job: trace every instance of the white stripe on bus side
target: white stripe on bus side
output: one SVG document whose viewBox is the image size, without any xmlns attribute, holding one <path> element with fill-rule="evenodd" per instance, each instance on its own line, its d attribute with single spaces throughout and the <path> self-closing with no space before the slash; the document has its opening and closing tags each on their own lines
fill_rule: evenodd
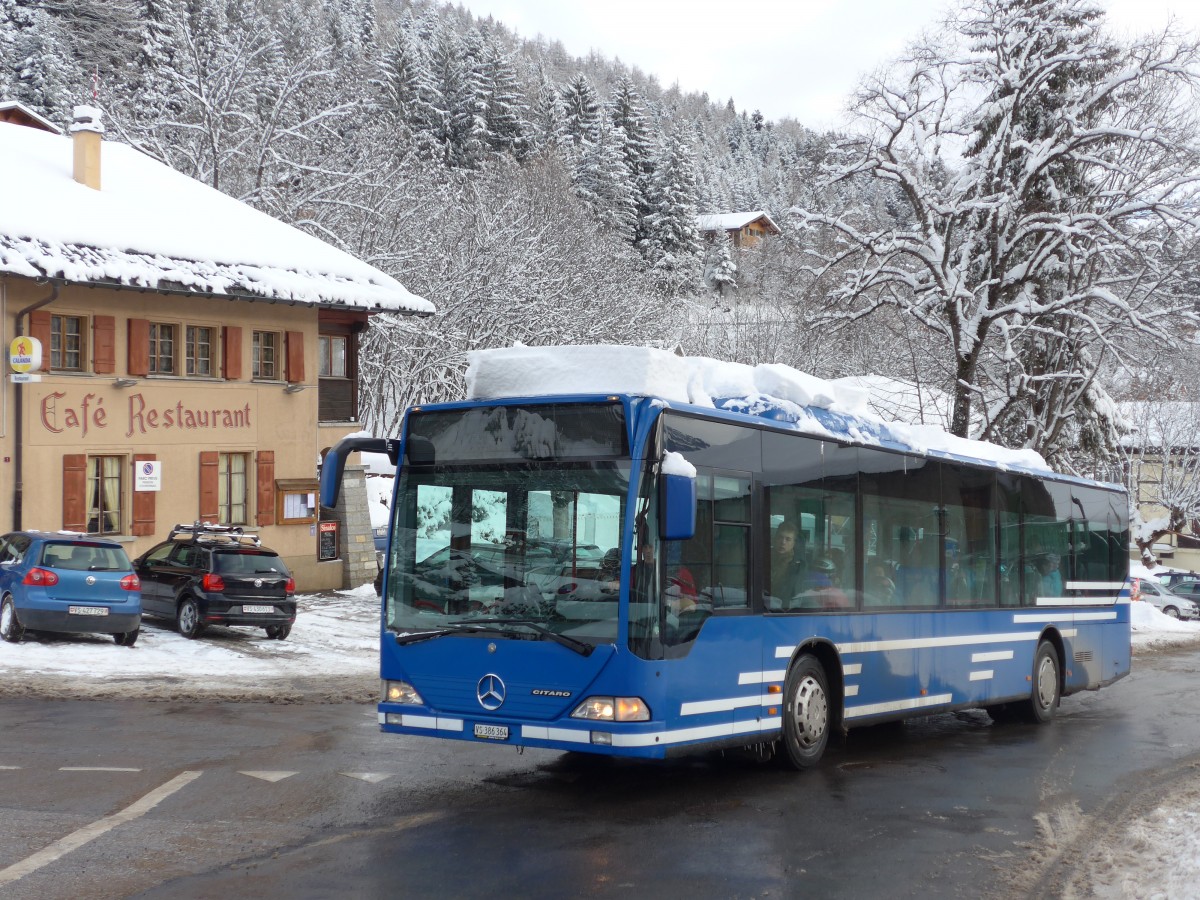
<svg viewBox="0 0 1200 900">
<path fill-rule="evenodd" d="M 1125 582 L 1108 582 L 1068 581 L 1066 584 L 1066 590 L 1075 590 L 1102 591 L 1114 590 L 1118 591 L 1125 587 Z"/>
<path fill-rule="evenodd" d="M 756 684 L 774 682 L 782 682 L 786 676 L 786 670 L 770 670 L 772 671 L 752 672 L 744 672 L 739 674 L 738 685 Z"/>
<path fill-rule="evenodd" d="M 916 709 L 951 703 L 953 699 L 953 694 L 942 694 L 852 707 L 848 706 L 845 709 L 845 715 L 847 719 L 912 709 Z"/>
<path fill-rule="evenodd" d="M 692 701 L 681 704 L 680 712 L 681 716 L 731 711 L 735 709 L 744 707 L 768 705 L 781 699 L 780 695 L 757 695 L 699 701 Z"/>
<path fill-rule="evenodd" d="M 971 681 L 992 680 L 994 676 L 994 670 L 980 670 L 970 672 L 969 679 Z"/>
<path fill-rule="evenodd" d="M 612 745 L 622 747 L 652 746 L 658 744 L 671 744 L 690 741 L 778 730 L 782 727 L 782 719 L 777 717 L 753 721 L 728 723 L 652 733 L 630 734 L 612 733 Z"/>
<path fill-rule="evenodd" d="M 1036 607 L 1067 607 L 1110 606 L 1115 605 L 1117 601 L 1116 595 L 1105 597 L 1077 598 L 1059 597 L 1036 597 Z"/>
<path fill-rule="evenodd" d="M 1060 613 L 1046 612 L 1048 613 L 1015 614 L 1013 618 L 1014 623 L 1049 622 L 1060 620 L 1072 622 L 1103 621 L 1109 621 L 1117 619 L 1117 613 L 1115 611 L 1100 613 L 1074 613 L 1070 612 Z"/>
<path fill-rule="evenodd" d="M 971 662 L 975 663 L 995 661 L 1010 660 L 1014 658 L 1014 651 L 1010 650 L 1004 651 L 997 651 L 973 653 L 971 657 Z"/>
</svg>

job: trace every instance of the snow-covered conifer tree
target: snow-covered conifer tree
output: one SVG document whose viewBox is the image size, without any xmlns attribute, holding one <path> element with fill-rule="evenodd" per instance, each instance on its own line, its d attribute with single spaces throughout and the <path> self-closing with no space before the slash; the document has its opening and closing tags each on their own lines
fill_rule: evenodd
<svg viewBox="0 0 1200 900">
<path fill-rule="evenodd" d="M 903 66 L 865 83 L 855 103 L 865 134 L 844 148 L 846 162 L 829 167 L 825 195 L 850 182 L 875 180 L 896 187 L 895 225 L 852 210 L 846 216 L 809 207 L 794 218 L 826 244 L 813 273 L 836 281 L 837 316 L 849 321 L 891 307 L 938 338 L 950 364 L 954 433 L 967 435 L 980 411 L 984 436 L 1032 447 L 1060 463 L 1085 434 L 1112 433 L 1102 423 L 1081 421 L 1109 409 L 1095 376 L 1107 357 L 1121 357 L 1121 333 L 1148 329 L 1171 341 L 1161 325 L 1183 314 L 1168 245 L 1192 246 L 1198 217 L 1193 200 L 1200 184 L 1196 116 L 1186 98 L 1196 90 L 1197 44 L 1164 34 L 1122 46 L 1107 37 L 1091 0 L 970 0 L 937 37 L 913 49 Z"/>
</svg>

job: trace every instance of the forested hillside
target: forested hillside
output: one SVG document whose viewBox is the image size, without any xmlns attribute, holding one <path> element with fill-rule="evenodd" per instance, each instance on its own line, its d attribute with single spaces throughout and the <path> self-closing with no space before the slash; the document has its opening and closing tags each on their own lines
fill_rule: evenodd
<svg viewBox="0 0 1200 900">
<path fill-rule="evenodd" d="M 650 344 L 748 362 L 785 362 L 824 377 L 876 373 L 917 381 L 955 395 L 954 430 L 1033 447 L 1061 461 L 1110 452 L 1120 429 L 1107 393 L 1145 383 L 1126 365 L 1141 347 L 1169 348 L 1192 332 L 1196 157 L 1193 114 L 1181 115 L 1176 99 L 1194 88 L 1195 45 L 1172 36 L 1123 47 L 1104 37 L 1099 15 L 1081 0 L 986 0 L 963 10 L 922 53 L 865 85 L 845 134 L 816 134 L 795 121 L 765 121 L 748 98 L 713 98 L 666 89 L 644 73 L 603 57 L 571 58 L 559 44 L 531 40 L 452 6 L 397 0 L 0 0 L 0 98 L 19 99 L 62 125 L 81 101 L 103 108 L 110 133 L 186 173 L 370 261 L 439 307 L 432 321 L 377 317 L 364 347 L 365 420 L 376 433 L 394 433 L 396 411 L 408 403 L 457 397 L 467 350 L 512 344 L 611 342 Z M 697 214 L 765 209 L 784 231 L 753 251 L 700 239 Z M 1002 38 L 1025 34 L 1018 54 Z"/>
</svg>

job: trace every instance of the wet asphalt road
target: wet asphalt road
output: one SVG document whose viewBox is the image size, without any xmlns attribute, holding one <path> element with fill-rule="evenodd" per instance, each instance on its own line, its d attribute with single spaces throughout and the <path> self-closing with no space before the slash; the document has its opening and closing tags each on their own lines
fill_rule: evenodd
<svg viewBox="0 0 1200 900">
<path fill-rule="evenodd" d="M 0 896 L 5 898 L 412 897 L 972 897 L 1056 897 L 1076 861 L 1131 811 L 1154 803 L 1200 769 L 1200 649 L 1136 658 L 1134 675 L 1104 691 L 1067 698 L 1052 726 L 994 725 L 983 712 L 942 715 L 853 733 L 817 770 L 800 775 L 733 756 L 641 763 L 380 735 L 370 706 L 160 703 L 0 700 Z"/>
</svg>

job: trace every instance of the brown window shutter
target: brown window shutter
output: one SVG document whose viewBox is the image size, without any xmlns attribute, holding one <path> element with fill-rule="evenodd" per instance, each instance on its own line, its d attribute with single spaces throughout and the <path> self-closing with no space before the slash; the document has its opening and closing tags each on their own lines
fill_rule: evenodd
<svg viewBox="0 0 1200 900">
<path fill-rule="evenodd" d="M 153 535 L 155 531 L 156 491 L 138 491 L 134 490 L 132 494 L 132 517 L 131 534 L 135 536 Z M 136 481 L 136 474 L 139 464 L 144 461 L 152 461 L 156 459 L 155 454 L 134 454 L 133 461 Z"/>
<path fill-rule="evenodd" d="M 242 328 L 237 326 L 224 326 L 223 331 L 222 362 L 222 375 L 227 380 L 238 380 L 242 378 Z"/>
<path fill-rule="evenodd" d="M 274 451 L 258 451 L 256 455 L 256 514 L 255 521 L 258 526 L 274 525 L 275 519 Z"/>
<path fill-rule="evenodd" d="M 115 317 L 98 315 L 93 318 L 93 352 L 92 369 L 97 374 L 111 374 L 115 372 Z"/>
<path fill-rule="evenodd" d="M 199 503 L 198 518 L 202 521 L 210 523 L 217 523 L 219 514 L 219 495 L 218 491 L 219 477 L 219 454 L 215 451 L 201 451 L 200 456 L 199 489 Z"/>
<path fill-rule="evenodd" d="M 149 372 L 149 321 L 141 319 L 129 319 L 128 324 L 128 374 L 134 376 L 146 376 Z"/>
<path fill-rule="evenodd" d="M 66 454 L 63 458 L 63 526 L 64 530 L 86 532 L 86 506 L 87 454 Z"/>
<path fill-rule="evenodd" d="M 286 381 L 290 383 L 301 383 L 305 380 L 304 361 L 304 336 L 302 332 L 288 331 L 286 335 Z"/>
<path fill-rule="evenodd" d="M 29 320 L 29 335 L 41 342 L 42 346 L 45 368 L 49 368 L 51 342 L 51 314 L 48 310 L 42 309 L 30 313 Z"/>
<path fill-rule="evenodd" d="M 256 522 L 258 526 L 274 525 L 275 519 L 274 451 L 258 451 L 256 455 L 256 479 L 257 487 L 256 505 L 257 511 Z"/>
</svg>

